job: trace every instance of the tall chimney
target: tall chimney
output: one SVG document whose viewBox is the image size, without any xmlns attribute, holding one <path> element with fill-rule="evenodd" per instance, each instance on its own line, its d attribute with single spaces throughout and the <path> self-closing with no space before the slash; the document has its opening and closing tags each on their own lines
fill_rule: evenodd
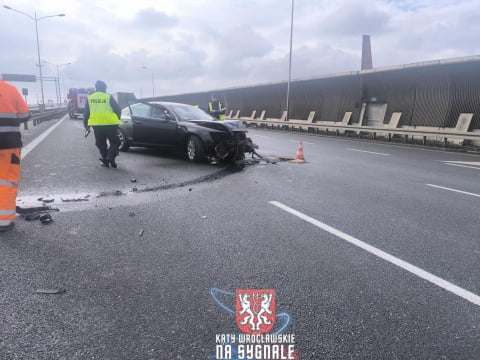
<svg viewBox="0 0 480 360">
<path fill-rule="evenodd" d="M 363 35 L 362 42 L 362 53 L 361 66 L 361 70 L 373 69 L 372 61 L 372 57 L 370 40 L 370 36 L 368 35 Z"/>
</svg>

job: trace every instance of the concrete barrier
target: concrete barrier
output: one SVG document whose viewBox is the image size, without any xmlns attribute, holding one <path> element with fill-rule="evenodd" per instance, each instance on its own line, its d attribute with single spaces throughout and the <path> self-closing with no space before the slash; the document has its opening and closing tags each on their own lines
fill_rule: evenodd
<svg viewBox="0 0 480 360">
<path fill-rule="evenodd" d="M 316 134 L 323 131 L 329 136 L 333 131 L 337 136 L 341 133 L 347 134 L 353 132 L 359 134 L 365 133 L 371 134 L 374 140 L 378 134 L 383 134 L 390 142 L 395 134 L 402 136 L 405 142 L 420 137 L 425 145 L 428 139 L 442 142 L 445 146 L 449 143 L 456 144 L 462 144 L 466 140 L 470 140 L 476 144 L 480 143 L 480 131 L 472 132 L 468 131 L 474 114 L 460 114 L 455 128 L 416 127 L 412 126 L 407 126 L 399 127 L 402 112 L 394 112 L 391 117 L 389 123 L 383 124 L 379 127 L 364 126 L 360 124 L 350 125 L 352 112 L 346 112 L 341 121 L 314 121 L 315 112 L 312 110 L 306 120 L 298 119 L 291 119 L 287 121 L 287 115 L 285 110 L 280 119 L 270 118 L 264 119 L 265 111 L 262 111 L 260 118 L 255 118 L 256 111 L 254 110 L 251 116 L 244 119 L 247 124 L 257 126 L 263 124 L 268 128 L 278 128 L 293 131 L 296 129 L 310 131 L 312 128 Z"/>
</svg>

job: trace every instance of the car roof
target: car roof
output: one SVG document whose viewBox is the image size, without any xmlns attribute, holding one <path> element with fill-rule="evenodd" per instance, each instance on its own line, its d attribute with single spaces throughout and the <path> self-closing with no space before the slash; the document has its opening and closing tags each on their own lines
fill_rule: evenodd
<svg viewBox="0 0 480 360">
<path fill-rule="evenodd" d="M 163 105 L 176 105 L 187 106 L 191 106 L 193 105 L 182 103 L 173 102 L 159 101 L 148 101 L 148 103 Z"/>
</svg>

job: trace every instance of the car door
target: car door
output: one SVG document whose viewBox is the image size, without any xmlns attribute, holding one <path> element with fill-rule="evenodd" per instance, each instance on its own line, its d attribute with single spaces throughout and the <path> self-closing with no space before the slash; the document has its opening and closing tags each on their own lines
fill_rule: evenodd
<svg viewBox="0 0 480 360">
<path fill-rule="evenodd" d="M 133 131 L 135 142 L 154 145 L 171 145 L 175 144 L 175 136 L 177 128 L 177 123 L 175 119 L 164 106 L 157 104 L 140 103 L 132 107 L 132 115 Z"/>
</svg>

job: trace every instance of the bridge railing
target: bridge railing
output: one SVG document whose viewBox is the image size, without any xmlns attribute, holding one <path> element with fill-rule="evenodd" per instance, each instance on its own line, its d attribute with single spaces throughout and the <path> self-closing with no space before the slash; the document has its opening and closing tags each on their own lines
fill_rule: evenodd
<svg viewBox="0 0 480 360">
<path fill-rule="evenodd" d="M 67 112 L 68 111 L 65 108 L 61 109 L 48 110 L 44 112 L 32 112 L 31 116 L 29 120 L 23 122 L 24 126 L 24 129 L 27 130 L 28 128 L 28 122 L 31 121 L 34 126 L 35 126 L 46 121 L 48 121 L 54 118 L 64 116 Z"/>
</svg>

